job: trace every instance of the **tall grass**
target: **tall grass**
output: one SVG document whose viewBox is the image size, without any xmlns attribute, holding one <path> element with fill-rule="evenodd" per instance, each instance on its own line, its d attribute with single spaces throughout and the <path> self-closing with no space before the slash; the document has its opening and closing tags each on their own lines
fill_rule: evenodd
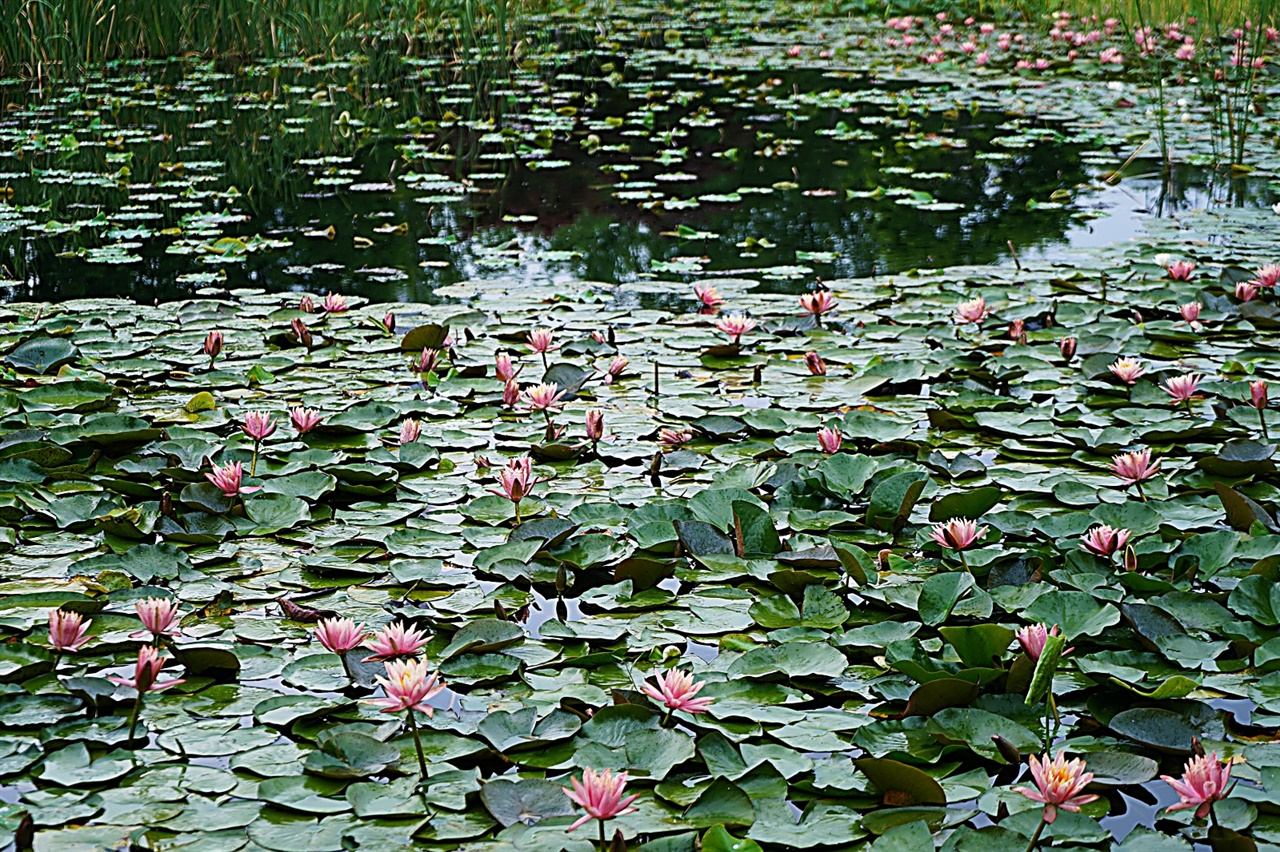
<svg viewBox="0 0 1280 852">
<path fill-rule="evenodd" d="M 396 42 L 408 53 L 428 42 L 439 47 L 441 38 L 460 53 L 473 51 L 482 44 L 496 44 L 504 53 L 514 44 L 522 12 L 538 0 L 271 0 L 0 0 L 0 74 L 41 80 L 72 77 L 97 68 L 114 59 L 196 54 L 207 57 L 324 56 L 359 48 L 374 39 Z"/>
</svg>

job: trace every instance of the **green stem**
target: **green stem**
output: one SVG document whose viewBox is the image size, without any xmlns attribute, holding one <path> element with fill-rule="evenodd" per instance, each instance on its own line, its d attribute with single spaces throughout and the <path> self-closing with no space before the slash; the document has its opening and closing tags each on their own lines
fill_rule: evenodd
<svg viewBox="0 0 1280 852">
<path fill-rule="evenodd" d="M 250 475 L 251 477 L 256 475 L 256 464 L 258 459 L 259 449 L 259 442 L 255 440 L 254 445 L 253 458 L 252 456 Z"/>
<path fill-rule="evenodd" d="M 411 707 L 407 712 L 407 717 L 408 725 L 413 737 L 417 755 L 420 771 L 421 779 L 425 782 L 427 775 L 427 768 L 423 748 L 420 740 L 420 736 L 413 709 Z"/>
<path fill-rule="evenodd" d="M 128 739 L 131 743 L 134 738 L 137 724 L 143 704 L 143 692 L 138 690 L 133 709 L 130 716 L 130 721 Z"/>
<path fill-rule="evenodd" d="M 1143 489 L 1141 482 L 1136 482 L 1135 485 L 1140 497 L 1143 502 L 1147 502 L 1147 498 Z"/>
<path fill-rule="evenodd" d="M 601 819 L 598 820 L 599 832 L 599 838 L 600 852 L 606 852 L 605 825 L 605 821 Z"/>
<path fill-rule="evenodd" d="M 669 708 L 668 711 L 662 721 L 661 726 L 664 728 L 668 727 L 673 717 L 674 712 L 674 708 Z"/>
<path fill-rule="evenodd" d="M 515 510 L 514 526 L 518 526 L 521 524 L 520 505 L 520 501 L 514 501 L 514 512 Z"/>
<path fill-rule="evenodd" d="M 1040 822 L 1028 845 L 1027 846 L 1025 852 L 1032 852 L 1036 847 L 1047 824 L 1042 814 Z"/>
<path fill-rule="evenodd" d="M 963 550 L 958 550 L 957 552 L 963 568 L 966 572 L 970 571 L 965 554 Z"/>
<path fill-rule="evenodd" d="M 1265 440 L 1269 441 L 1268 429 L 1265 418 L 1266 408 L 1258 408 L 1259 412 L 1262 435 Z"/>
</svg>

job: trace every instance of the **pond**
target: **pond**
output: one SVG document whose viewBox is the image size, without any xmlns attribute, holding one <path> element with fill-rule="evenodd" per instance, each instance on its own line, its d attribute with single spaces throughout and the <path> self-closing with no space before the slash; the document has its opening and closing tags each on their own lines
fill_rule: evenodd
<svg viewBox="0 0 1280 852">
<path fill-rule="evenodd" d="M 1275 127 L 1258 123 L 1242 170 L 1215 161 L 1214 104 L 1184 70 L 1157 87 L 1144 65 L 1101 58 L 1134 43 L 1124 28 L 1087 20 L 814 17 L 803 10 L 694 5 L 680 12 L 620 5 L 592 26 L 549 15 L 512 62 L 386 50 L 313 61 L 122 60 L 76 84 L 44 89 L 7 80 L 0 129 L 0 323 L 0 841 L 46 849 L 338 850 L 399 848 L 586 851 L 612 838 L 654 852 L 790 849 L 1274 849 L 1280 842 L 1280 494 L 1268 384 L 1280 377 Z M 1038 786 L 1027 760 L 1061 752 L 1085 764 L 1058 768 L 1057 812 L 1025 793 Z M 1218 785 L 1181 808 L 1173 785 L 1189 762 Z M 622 771 L 634 810 L 565 788 L 614 784 Z M 1173 165 L 1162 169 L 1151 116 L 1167 113 Z"/>
</svg>

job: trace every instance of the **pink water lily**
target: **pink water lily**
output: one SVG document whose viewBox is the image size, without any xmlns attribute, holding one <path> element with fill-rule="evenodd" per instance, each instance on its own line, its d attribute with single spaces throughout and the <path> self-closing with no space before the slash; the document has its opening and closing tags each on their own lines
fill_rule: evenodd
<svg viewBox="0 0 1280 852">
<path fill-rule="evenodd" d="M 1161 387 L 1171 398 L 1171 404 L 1189 403 L 1202 397 L 1196 395 L 1199 383 L 1203 379 L 1201 375 L 1192 373 L 1170 378 Z"/>
<path fill-rule="evenodd" d="M 842 446 L 843 436 L 839 429 L 827 427 L 819 429 L 817 434 L 817 438 L 820 449 L 827 454 L 832 455 L 838 452 Z"/>
<path fill-rule="evenodd" d="M 731 342 L 735 345 L 739 344 L 741 337 L 756 327 L 756 320 L 740 314 L 735 314 L 718 319 L 715 327 L 729 337 Z"/>
<path fill-rule="evenodd" d="M 696 284 L 694 289 L 695 296 L 704 308 L 709 309 L 713 309 L 717 308 L 726 302 L 720 295 L 715 287 L 707 284 Z"/>
<path fill-rule="evenodd" d="M 1265 380 L 1261 380 L 1250 381 L 1250 405 L 1260 410 L 1267 408 L 1269 403 L 1268 384 Z"/>
<path fill-rule="evenodd" d="M 345 297 L 330 291 L 325 297 L 322 303 L 324 310 L 329 313 L 339 313 L 348 311 L 348 304 Z"/>
<path fill-rule="evenodd" d="M 1196 301 L 1183 304 L 1179 306 L 1179 312 L 1181 317 L 1189 324 L 1193 326 L 1198 326 L 1199 317 L 1203 307 L 1202 303 Z"/>
<path fill-rule="evenodd" d="M 299 310 L 305 313 L 313 313 L 315 309 L 314 301 L 308 294 L 301 297 L 299 304 Z"/>
<path fill-rule="evenodd" d="M 1175 281 L 1189 281 L 1196 267 L 1195 263 L 1187 261 L 1173 261 L 1166 268 L 1169 278 Z"/>
<path fill-rule="evenodd" d="M 421 424 L 416 420 L 412 418 L 408 418 L 401 423 L 398 440 L 401 445 L 413 443 L 419 439 L 421 432 Z"/>
<path fill-rule="evenodd" d="M 308 325 L 301 319 L 296 317 L 291 320 L 290 326 L 295 336 L 302 345 L 308 349 L 312 347 L 314 342 L 312 333 Z"/>
<path fill-rule="evenodd" d="M 387 311 L 381 321 L 381 324 L 384 330 L 388 333 L 394 333 L 396 325 L 396 318 L 393 312 Z"/>
<path fill-rule="evenodd" d="M 1050 629 L 1043 622 L 1020 628 L 1015 635 L 1022 649 L 1033 662 L 1038 662 L 1049 637 L 1060 635 L 1059 628 L 1056 624 Z"/>
<path fill-rule="evenodd" d="M 665 428 L 660 430 L 659 437 L 659 442 L 665 447 L 671 449 L 677 448 L 691 441 L 694 436 L 691 431 L 678 429 Z"/>
<path fill-rule="evenodd" d="M 216 464 L 212 464 L 212 472 L 205 474 L 206 478 L 228 498 L 259 491 L 261 486 L 244 486 L 242 464 L 237 460 L 221 467 Z"/>
<path fill-rule="evenodd" d="M 806 367 L 811 375 L 816 376 L 825 376 L 827 373 L 827 368 L 825 362 L 818 353 L 810 351 L 805 353 L 804 358 Z"/>
<path fill-rule="evenodd" d="M 495 356 L 495 374 L 498 380 L 507 383 L 513 381 L 517 376 L 522 368 L 517 368 L 509 354 L 505 353 L 497 353 Z"/>
<path fill-rule="evenodd" d="M 981 325 L 991 313 L 984 298 L 980 296 L 960 304 L 956 311 L 957 320 L 962 324 L 970 324 Z"/>
<path fill-rule="evenodd" d="M 1078 342 L 1077 338 L 1073 337 L 1068 337 L 1058 340 L 1060 354 L 1064 361 L 1071 361 L 1075 356 L 1077 350 Z"/>
<path fill-rule="evenodd" d="M 593 443 L 598 443 L 603 437 L 603 412 L 597 409 L 591 409 L 586 412 L 585 419 L 586 438 Z"/>
<path fill-rule="evenodd" d="M 441 354 L 439 350 L 431 348 L 423 348 L 421 354 L 411 362 L 411 369 L 420 374 L 426 374 L 434 372 L 440 361 Z"/>
<path fill-rule="evenodd" d="M 696 682 L 691 674 L 673 668 L 655 679 L 655 685 L 646 684 L 642 686 L 643 693 L 669 710 L 698 714 L 706 713 L 714 699 L 706 697 L 695 697 L 707 683 Z"/>
<path fill-rule="evenodd" d="M 1236 283 L 1234 292 L 1237 299 L 1242 302 L 1247 302 L 1251 301 L 1258 296 L 1260 289 L 1257 281 L 1243 281 Z"/>
<path fill-rule="evenodd" d="M 276 431 L 276 422 L 270 413 L 259 411 L 252 411 L 245 414 L 241 429 L 256 442 L 264 440 Z"/>
<path fill-rule="evenodd" d="M 575 778 L 570 779 L 572 788 L 565 791 L 570 800 L 586 810 L 586 814 L 571 825 L 567 831 L 571 832 L 593 819 L 601 821 L 601 833 L 603 836 L 603 822 L 636 811 L 631 805 L 639 796 L 636 794 L 623 798 L 628 775 L 625 771 L 614 777 L 608 768 L 599 773 L 588 767 L 583 770 L 581 783 Z"/>
<path fill-rule="evenodd" d="M 1214 753 L 1196 756 L 1187 761 L 1181 778 L 1176 779 L 1167 775 L 1160 776 L 1178 795 L 1181 801 L 1165 809 L 1169 812 L 1196 807 L 1194 815 L 1198 820 L 1208 816 L 1214 802 L 1220 801 L 1228 797 L 1235 785 L 1230 779 L 1232 761 L 1219 761 L 1218 754 Z"/>
<path fill-rule="evenodd" d="M 177 601 L 172 599 L 150 597 L 135 603 L 135 611 L 143 625 L 143 630 L 130 634 L 130 638 L 142 638 L 148 635 L 157 639 L 163 636 L 178 636 L 181 632 L 177 624 L 179 605 Z"/>
<path fill-rule="evenodd" d="M 322 646 L 333 653 L 342 655 L 362 645 L 370 637 L 365 632 L 362 626 L 348 618 L 327 618 L 320 621 L 315 629 L 315 636 Z"/>
<path fill-rule="evenodd" d="M 1254 279 L 1260 287 L 1269 289 L 1275 287 L 1280 281 L 1280 265 L 1274 264 L 1268 264 L 1258 268 L 1255 272 L 1256 278 Z"/>
<path fill-rule="evenodd" d="M 1136 359 L 1122 358 L 1110 365 L 1109 370 L 1126 385 L 1134 385 L 1139 377 L 1146 373 L 1141 361 Z"/>
<path fill-rule="evenodd" d="M 1015 786 L 1015 791 L 1033 800 L 1044 804 L 1042 818 L 1045 823 L 1052 824 L 1057 818 L 1059 809 L 1077 813 L 1082 806 L 1099 798 L 1093 794 L 1082 794 L 1084 790 L 1093 779 L 1093 774 L 1086 771 L 1086 763 L 1079 758 L 1066 761 L 1062 750 L 1052 761 L 1047 753 L 1042 758 L 1032 755 L 1029 762 L 1036 789 Z"/>
<path fill-rule="evenodd" d="M 1123 548 L 1132 534 L 1130 530 L 1113 528 L 1108 525 L 1099 525 L 1089 530 L 1081 539 L 1081 546 L 1087 551 L 1095 555 L 1108 559 Z"/>
<path fill-rule="evenodd" d="M 368 638 L 365 644 L 373 653 L 362 662 L 381 661 L 401 657 L 416 655 L 428 642 L 428 637 L 416 628 L 401 622 L 393 622 Z"/>
<path fill-rule="evenodd" d="M 803 310 L 819 319 L 822 315 L 835 309 L 838 305 L 831 291 L 823 289 L 802 295 L 799 300 Z"/>
<path fill-rule="evenodd" d="M 984 535 L 987 527 L 978 527 L 975 521 L 963 518 L 954 518 L 946 522 L 936 525 L 930 532 L 930 538 L 945 548 L 961 551 L 968 549 Z"/>
<path fill-rule="evenodd" d="M 306 434 L 312 431 L 321 423 L 322 417 L 316 411 L 300 406 L 295 406 L 289 412 L 291 421 L 297 434 Z"/>
<path fill-rule="evenodd" d="M 515 508 L 515 523 L 520 524 L 520 503 L 530 492 L 533 486 L 545 480 L 536 476 L 533 472 L 531 459 L 527 456 L 508 460 L 506 467 L 498 473 L 499 489 L 488 489 L 491 493 L 505 497 L 512 502 Z"/>
<path fill-rule="evenodd" d="M 110 681 L 119 685 L 131 687 L 141 694 L 152 691 L 159 691 L 185 683 L 185 679 L 176 679 L 158 683 L 158 676 L 168 658 L 161 657 L 158 649 L 150 645 L 145 645 L 139 649 L 133 676 L 129 678 L 115 676 L 109 677 Z"/>
<path fill-rule="evenodd" d="M 545 362 L 545 353 L 557 349 L 558 345 L 554 343 L 553 333 L 550 329 L 544 328 L 538 328 L 530 332 L 528 336 L 528 343 L 533 352 L 542 354 Z"/>
<path fill-rule="evenodd" d="M 556 383 L 550 383 L 531 387 L 523 393 L 525 408 L 530 411 L 540 411 L 549 416 L 562 410 L 565 391 L 560 390 Z"/>
<path fill-rule="evenodd" d="M 1151 478 L 1159 471 L 1161 461 L 1151 462 L 1151 454 L 1149 448 L 1143 450 L 1115 455 L 1112 460 L 1111 471 L 1115 476 L 1127 484 L 1136 484 Z"/>
<path fill-rule="evenodd" d="M 438 673 L 428 673 L 428 665 L 415 659 L 388 661 L 384 663 L 386 677 L 379 676 L 375 680 L 385 689 L 385 697 L 368 699 L 367 703 L 378 705 L 384 713 L 393 713 L 411 710 L 421 712 L 432 718 L 435 710 L 427 702 L 446 688 L 446 684 L 439 678 Z"/>
<path fill-rule="evenodd" d="M 92 622 L 84 620 L 82 614 L 55 608 L 48 613 L 48 636 L 50 645 L 59 653 L 74 653 L 90 641 L 87 631 Z"/>
<path fill-rule="evenodd" d="M 610 384 L 617 378 L 621 376 L 629 364 L 629 359 L 620 355 L 613 358 L 605 371 L 605 375 L 603 381 L 606 385 Z"/>
<path fill-rule="evenodd" d="M 217 330 L 213 330 L 208 333 L 203 344 L 203 352 L 209 359 L 209 367 L 211 368 L 222 350 L 224 342 L 223 333 Z"/>
<path fill-rule="evenodd" d="M 504 405 L 512 409 L 520 400 L 522 394 L 518 383 L 514 380 L 510 380 L 505 383 L 502 397 Z"/>
</svg>

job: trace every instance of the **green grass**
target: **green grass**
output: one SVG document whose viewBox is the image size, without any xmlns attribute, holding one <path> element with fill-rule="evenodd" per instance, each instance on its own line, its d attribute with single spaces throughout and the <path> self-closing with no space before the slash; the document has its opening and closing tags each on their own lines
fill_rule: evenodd
<svg viewBox="0 0 1280 852">
<path fill-rule="evenodd" d="M 521 15 L 531 0 L 216 0 L 4 0 L 0 5 L 0 74 L 43 80 L 70 78 L 115 59 L 196 54 L 207 57 L 324 56 L 358 48 L 371 39 L 378 39 L 408 53 L 425 43 L 466 52 L 487 43 L 505 52 L 515 40 Z"/>
</svg>

